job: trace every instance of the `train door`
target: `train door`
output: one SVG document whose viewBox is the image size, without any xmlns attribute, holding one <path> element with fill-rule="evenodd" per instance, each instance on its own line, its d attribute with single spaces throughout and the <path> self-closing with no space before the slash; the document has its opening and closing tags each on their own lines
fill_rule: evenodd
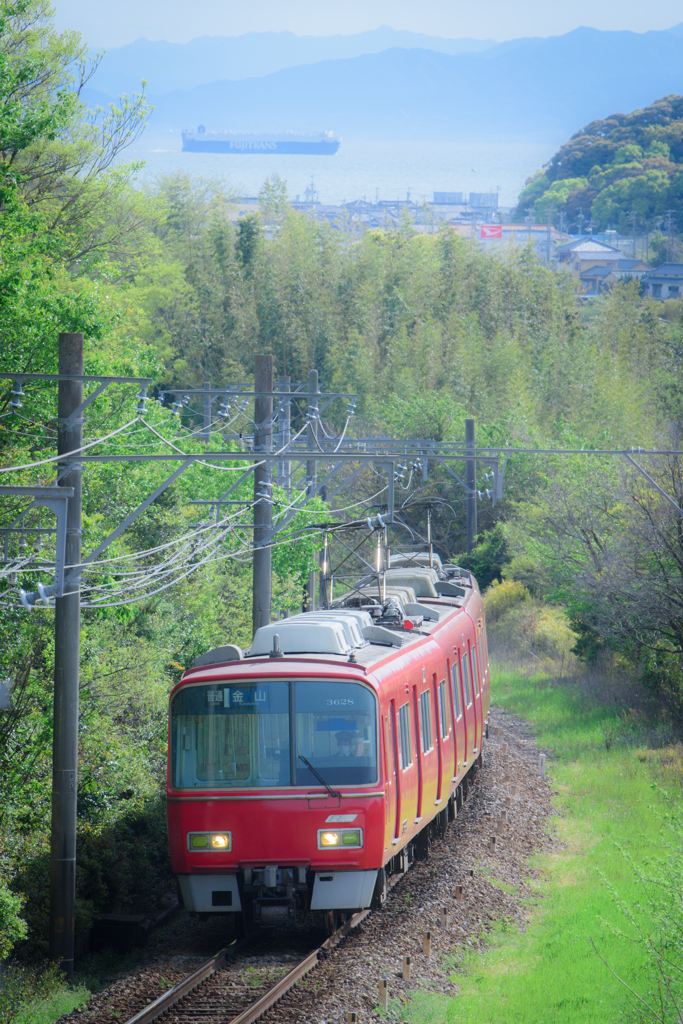
<svg viewBox="0 0 683 1024">
<path fill-rule="evenodd" d="M 392 758 L 389 715 L 387 714 L 381 717 L 383 728 L 383 768 L 385 799 L 385 849 L 387 848 L 390 838 L 393 838 L 392 819 L 392 813 L 394 809 L 395 795 L 395 780 L 393 771 Z"/>
<path fill-rule="evenodd" d="M 430 815 L 436 799 L 439 784 L 438 769 L 439 758 L 437 730 L 435 726 L 434 700 L 435 682 L 436 677 L 434 674 L 431 686 L 424 680 L 419 692 L 417 701 L 418 711 L 418 724 L 419 756 L 422 769 L 422 809 L 420 813 Z"/>
<path fill-rule="evenodd" d="M 423 771 L 424 767 L 421 755 L 420 724 L 418 698 L 418 688 L 415 684 L 413 687 L 413 714 L 415 725 L 415 761 L 417 768 L 417 797 L 416 818 L 422 818 L 423 786 Z"/>
<path fill-rule="evenodd" d="M 454 753 L 453 778 L 455 779 L 459 776 L 462 765 L 467 759 L 466 748 L 466 724 L 464 711 L 465 707 L 462 684 L 462 676 L 458 649 L 454 647 L 454 658 L 450 670 L 450 677 L 451 683 L 450 690 L 454 735 Z"/>
<path fill-rule="evenodd" d="M 387 824 L 392 825 L 391 816 L 394 816 L 392 838 L 398 838 L 400 834 L 401 792 L 401 776 L 398 758 L 397 727 L 395 701 L 391 700 L 389 708 L 389 712 L 385 719 L 385 729 L 388 767 L 387 780 Z"/>
<path fill-rule="evenodd" d="M 483 702 L 481 676 L 479 668 L 479 660 L 477 654 L 477 646 L 475 642 L 470 649 L 470 656 L 472 668 L 472 679 L 474 694 L 476 729 L 476 736 L 474 748 L 474 753 L 476 757 L 481 750 L 483 738 Z"/>
<path fill-rule="evenodd" d="M 471 679 L 471 666 L 468 647 L 466 644 L 460 654 L 460 664 L 464 705 L 463 711 L 465 723 L 465 747 L 463 765 L 469 767 L 474 756 L 473 749 L 476 745 L 476 728 L 475 709 Z"/>
<path fill-rule="evenodd" d="M 486 625 L 483 621 L 480 635 L 481 643 L 481 653 L 483 678 L 482 685 L 483 691 L 484 717 L 488 715 L 490 703 L 490 670 L 488 650 Z"/>
<path fill-rule="evenodd" d="M 451 739 L 451 732 L 450 703 L 447 691 L 447 680 L 444 678 L 437 683 L 437 674 L 433 676 L 434 688 L 434 698 L 438 761 L 438 777 L 437 800 L 441 801 L 444 792 L 449 790 L 449 779 L 447 773 L 450 769 L 449 764 L 449 743 Z"/>
</svg>

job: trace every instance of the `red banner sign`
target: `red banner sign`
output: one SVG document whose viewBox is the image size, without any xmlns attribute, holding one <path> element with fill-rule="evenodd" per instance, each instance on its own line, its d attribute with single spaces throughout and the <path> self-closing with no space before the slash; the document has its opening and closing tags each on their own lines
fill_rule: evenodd
<svg viewBox="0 0 683 1024">
<path fill-rule="evenodd" d="M 502 225 L 482 225 L 480 229 L 480 239 L 502 239 L 503 235 L 502 230 Z"/>
</svg>

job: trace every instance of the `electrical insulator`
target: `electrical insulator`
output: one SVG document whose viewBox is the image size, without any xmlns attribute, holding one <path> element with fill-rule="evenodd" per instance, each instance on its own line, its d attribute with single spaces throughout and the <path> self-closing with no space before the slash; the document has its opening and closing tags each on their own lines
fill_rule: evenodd
<svg viewBox="0 0 683 1024">
<path fill-rule="evenodd" d="M 22 387 L 21 381 L 18 381 L 16 387 L 12 390 L 11 395 L 10 406 L 13 411 L 15 411 L 22 407 L 21 397 L 25 397 Z"/>
<path fill-rule="evenodd" d="M 138 403 L 136 407 L 136 415 L 140 417 L 144 416 L 146 412 L 145 404 L 148 399 L 146 394 L 146 390 L 142 389 L 138 397 Z"/>
</svg>

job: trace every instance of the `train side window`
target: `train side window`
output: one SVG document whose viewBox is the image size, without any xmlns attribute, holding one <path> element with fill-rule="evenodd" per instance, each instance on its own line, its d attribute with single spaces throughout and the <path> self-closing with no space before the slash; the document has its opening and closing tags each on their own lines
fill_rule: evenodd
<svg viewBox="0 0 683 1024">
<path fill-rule="evenodd" d="M 446 699 L 446 680 L 444 679 L 439 683 L 438 690 L 438 698 L 441 733 L 442 738 L 446 738 L 449 734 L 448 703 Z"/>
<path fill-rule="evenodd" d="M 462 714 L 461 700 L 458 673 L 458 662 L 456 657 L 451 671 L 452 677 L 452 686 L 456 719 L 459 720 Z"/>
<path fill-rule="evenodd" d="M 399 727 L 398 731 L 400 763 L 402 769 L 409 767 L 412 763 L 411 742 L 410 705 L 407 703 L 399 708 L 398 717 L 398 721 Z"/>
<path fill-rule="evenodd" d="M 475 695 L 479 697 L 479 669 L 476 646 L 471 647 L 472 673 L 473 683 Z"/>
<path fill-rule="evenodd" d="M 433 748 L 433 735 L 431 711 L 430 693 L 428 690 L 421 693 L 419 699 L 419 708 L 421 749 L 424 754 Z"/>
<path fill-rule="evenodd" d="M 470 688 L 469 673 L 468 658 L 467 654 L 463 654 L 461 663 L 462 667 L 462 674 L 464 689 L 465 703 L 468 708 L 471 704 L 472 700 Z"/>
</svg>

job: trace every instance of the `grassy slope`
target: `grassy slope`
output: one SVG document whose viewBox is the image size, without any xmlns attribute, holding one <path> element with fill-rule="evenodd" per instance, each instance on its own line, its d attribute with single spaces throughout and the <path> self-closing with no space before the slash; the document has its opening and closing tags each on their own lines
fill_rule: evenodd
<svg viewBox="0 0 683 1024">
<path fill-rule="evenodd" d="M 631 719 L 612 708 L 598 707 L 582 699 L 576 686 L 552 686 L 541 677 L 532 679 L 498 671 L 493 682 L 493 702 L 528 720 L 537 732 L 539 744 L 553 752 L 549 770 L 556 793 L 557 851 L 536 859 L 542 873 L 537 906 L 531 910 L 526 932 L 503 928 L 494 933 L 489 951 L 454 964 L 461 995 L 452 1000 L 418 993 L 410 1008 L 410 1024 L 475 1021 L 481 1024 L 603 1024 L 621 1019 L 630 1011 L 626 990 L 610 973 L 593 949 L 592 941 L 613 969 L 644 995 L 651 987 L 644 970 L 644 948 L 633 940 L 634 929 L 619 908 L 611 889 L 631 906 L 637 906 L 641 894 L 637 878 L 621 851 L 627 851 L 637 863 L 662 856 L 657 843 L 661 815 L 681 801 L 680 760 L 675 750 L 650 751 L 638 742 L 638 732 Z M 669 793 L 652 785 L 656 781 L 669 785 Z"/>
</svg>

